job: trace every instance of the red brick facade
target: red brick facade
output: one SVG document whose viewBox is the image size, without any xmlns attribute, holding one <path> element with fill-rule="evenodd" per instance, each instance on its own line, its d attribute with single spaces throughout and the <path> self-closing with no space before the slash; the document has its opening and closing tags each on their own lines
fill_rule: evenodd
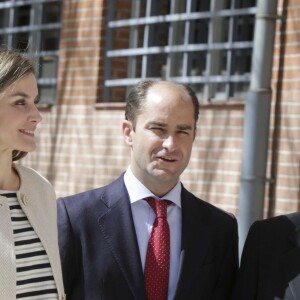
<svg viewBox="0 0 300 300">
<path fill-rule="evenodd" d="M 58 94 L 57 105 L 43 111 L 44 120 L 39 132 L 37 151 L 28 155 L 23 164 L 30 165 L 39 171 L 52 182 L 59 197 L 104 185 L 116 178 L 129 165 L 129 150 L 123 141 L 121 125 L 124 115 L 124 104 L 113 103 L 109 105 L 101 104 L 102 100 L 105 34 L 106 0 L 69 0 L 64 2 L 63 18 L 60 47 L 60 58 L 58 80 Z M 300 203 L 300 120 L 299 116 L 300 110 L 299 94 L 300 90 L 300 24 L 299 20 L 300 6 L 298 0 L 290 0 L 287 7 L 282 7 L 287 1 L 279 1 L 278 13 L 286 15 L 287 19 L 277 21 L 277 27 L 272 84 L 273 92 L 273 111 L 271 116 L 269 156 L 267 178 L 274 177 L 274 184 L 266 183 L 265 217 L 298 210 Z M 228 211 L 238 214 L 238 204 L 243 136 L 243 126 L 244 104 L 240 103 L 208 104 L 201 105 L 201 109 L 197 134 L 190 164 L 181 178 L 185 186 L 198 196 Z M 125 61 L 115 61 L 113 66 L 114 76 L 127 66 Z M 118 1 L 126 7 L 124 11 L 118 6 L 119 14 L 128 14 L 128 1 Z M 127 39 L 127 32 L 119 32 L 120 37 Z M 122 39 L 118 37 L 117 42 L 122 44 Z M 122 99 L 122 92 L 118 98 Z"/>
</svg>

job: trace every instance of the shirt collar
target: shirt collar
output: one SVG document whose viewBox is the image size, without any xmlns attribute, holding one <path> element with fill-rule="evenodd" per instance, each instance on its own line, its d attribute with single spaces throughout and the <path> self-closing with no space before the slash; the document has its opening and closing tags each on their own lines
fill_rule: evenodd
<svg viewBox="0 0 300 300">
<path fill-rule="evenodd" d="M 124 182 L 127 189 L 129 195 L 130 201 L 133 205 L 133 203 L 145 198 L 150 197 L 157 197 L 145 186 L 135 177 L 130 168 L 129 166 L 128 168 L 124 175 Z M 170 200 L 171 201 L 181 208 L 181 184 L 179 180 L 174 187 L 174 188 L 165 195 L 162 198 L 166 200 Z"/>
</svg>

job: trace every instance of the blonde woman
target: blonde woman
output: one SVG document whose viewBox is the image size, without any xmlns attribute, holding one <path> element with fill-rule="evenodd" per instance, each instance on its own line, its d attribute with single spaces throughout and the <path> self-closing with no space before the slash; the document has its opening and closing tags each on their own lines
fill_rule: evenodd
<svg viewBox="0 0 300 300">
<path fill-rule="evenodd" d="M 35 171 L 15 163 L 29 152 L 35 150 L 35 132 L 42 118 L 37 108 L 38 98 L 38 90 L 33 63 L 23 55 L 15 51 L 0 48 L 0 248 L 0 299 L 4 300 L 27 299 L 65 299 L 58 247 L 55 192 L 49 182 Z"/>
</svg>

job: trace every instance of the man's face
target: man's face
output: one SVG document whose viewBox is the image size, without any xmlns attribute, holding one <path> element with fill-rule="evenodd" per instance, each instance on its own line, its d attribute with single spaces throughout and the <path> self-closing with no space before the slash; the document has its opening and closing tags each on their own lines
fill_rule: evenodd
<svg viewBox="0 0 300 300">
<path fill-rule="evenodd" d="M 192 101 L 184 88 L 169 82 L 159 82 L 149 88 L 142 111 L 136 118 L 135 131 L 131 122 L 126 120 L 123 124 L 123 130 L 126 142 L 131 148 L 131 169 L 134 175 L 148 188 L 157 196 L 162 196 L 172 189 L 178 181 L 180 175 L 186 167 L 189 161 L 193 142 L 195 135 L 195 130 L 194 107 Z"/>
</svg>

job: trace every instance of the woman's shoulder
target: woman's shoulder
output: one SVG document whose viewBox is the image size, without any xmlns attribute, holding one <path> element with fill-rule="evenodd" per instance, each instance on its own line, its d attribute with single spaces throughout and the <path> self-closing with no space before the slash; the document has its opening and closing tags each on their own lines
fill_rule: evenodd
<svg viewBox="0 0 300 300">
<path fill-rule="evenodd" d="M 41 184 L 43 183 L 47 185 L 51 185 L 48 179 L 47 179 L 38 172 L 32 168 L 25 166 L 22 165 L 18 163 L 14 163 L 13 165 L 14 167 L 17 171 L 21 179 L 22 184 L 23 183 L 28 181 L 32 182 L 31 181 L 39 182 Z"/>
</svg>

